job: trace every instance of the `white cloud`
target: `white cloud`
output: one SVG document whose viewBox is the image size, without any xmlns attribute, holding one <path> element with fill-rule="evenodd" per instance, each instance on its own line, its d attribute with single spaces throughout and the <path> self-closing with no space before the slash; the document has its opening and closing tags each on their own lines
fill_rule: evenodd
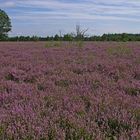
<svg viewBox="0 0 140 140">
<path fill-rule="evenodd" d="M 86 13 L 82 14 L 83 13 L 78 13 L 70 12 L 72 13 L 67 12 L 63 13 L 65 12 L 59 12 L 59 13 L 54 11 L 52 12 L 27 12 L 26 14 L 26 12 L 22 15 L 15 15 L 14 14 L 13 19 L 19 20 L 23 20 L 26 21 L 26 20 L 30 21 L 31 20 L 35 22 L 40 21 L 42 22 L 50 19 L 57 19 L 64 20 L 68 19 L 83 20 L 94 20 L 98 19 L 105 20 L 115 20 L 130 21 L 135 21 L 140 22 L 140 18 L 123 17 L 117 16 L 107 15 L 101 16 L 103 15 L 91 15 Z"/>
<path fill-rule="evenodd" d="M 0 4 L 0 8 L 7 8 L 14 7 L 15 6 L 15 2 L 11 1 L 4 1 L 6 2 L 1 2 Z"/>
<path fill-rule="evenodd" d="M 66 16 L 62 18 L 68 18 L 72 17 L 74 18 L 78 18 L 78 19 L 83 17 L 83 19 L 93 19 L 97 17 L 102 17 L 104 20 L 105 16 L 107 19 L 115 19 L 115 18 L 119 20 L 121 19 L 124 20 L 138 20 L 140 19 L 134 17 L 140 15 L 140 1 L 133 0 L 114 0 L 116 1 L 108 0 L 109 1 L 103 0 L 94 1 L 92 0 L 87 0 L 80 2 L 70 2 L 70 3 L 62 1 L 56 0 L 16 0 L 16 3 L 18 7 L 24 7 L 29 8 L 32 10 L 28 12 L 23 12 L 23 16 L 26 17 L 30 16 L 31 17 L 36 15 L 38 17 L 43 17 L 43 16 L 51 18 L 59 18 L 61 19 L 63 15 Z M 40 12 L 36 11 L 37 12 L 33 12 L 32 9 L 33 8 L 37 8 L 44 9 Z M 52 10 L 48 12 L 47 9 L 48 9 Z M 45 8 L 46 10 L 46 11 L 44 10 Z M 16 16 L 19 17 L 21 16 Z"/>
</svg>

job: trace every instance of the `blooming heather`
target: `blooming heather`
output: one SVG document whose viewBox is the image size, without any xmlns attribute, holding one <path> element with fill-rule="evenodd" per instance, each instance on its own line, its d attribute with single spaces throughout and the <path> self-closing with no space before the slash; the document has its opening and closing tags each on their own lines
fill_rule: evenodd
<svg viewBox="0 0 140 140">
<path fill-rule="evenodd" d="M 38 42 L 34 43 L 0 43 L 0 139 L 7 140 L 139 140 L 140 138 L 140 43 L 115 43 L 111 42 L 95 43 L 85 43 L 83 47 L 70 46 L 68 43 L 62 43 L 60 47 L 51 47 L 45 48 L 45 43 Z"/>
</svg>

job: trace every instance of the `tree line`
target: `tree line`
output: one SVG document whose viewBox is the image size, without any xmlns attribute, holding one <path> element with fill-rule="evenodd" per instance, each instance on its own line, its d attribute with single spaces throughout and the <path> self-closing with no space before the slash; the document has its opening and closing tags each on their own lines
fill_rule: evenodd
<svg viewBox="0 0 140 140">
<path fill-rule="evenodd" d="M 83 37 L 79 39 L 78 40 L 76 36 L 69 35 L 71 34 L 66 34 L 62 36 L 57 35 L 57 34 L 54 36 L 43 37 L 33 36 L 20 36 L 10 37 L 0 38 L 1 41 L 75 41 L 79 40 L 86 41 L 125 41 L 123 42 L 130 41 L 140 41 L 140 34 L 131 34 L 123 33 L 121 34 L 104 34 L 100 36 L 95 36 Z"/>
<path fill-rule="evenodd" d="M 0 41 L 78 41 L 76 40 L 81 41 L 140 41 L 140 34 L 130 34 L 126 33 L 114 34 L 104 34 L 100 36 L 86 36 L 85 33 L 89 30 L 87 29 L 81 29 L 80 25 L 76 25 L 76 33 L 72 33 L 64 34 L 63 36 L 61 35 L 56 34 L 55 36 L 40 37 L 38 36 L 20 36 L 10 37 L 8 36 L 8 32 L 11 31 L 12 27 L 10 18 L 9 17 L 6 12 L 0 9 Z"/>
</svg>

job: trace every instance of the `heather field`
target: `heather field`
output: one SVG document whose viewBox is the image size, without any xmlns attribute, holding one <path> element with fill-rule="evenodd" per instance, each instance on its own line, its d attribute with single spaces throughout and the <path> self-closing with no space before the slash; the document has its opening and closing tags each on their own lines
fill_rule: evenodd
<svg viewBox="0 0 140 140">
<path fill-rule="evenodd" d="M 57 42 L 53 43 L 37 42 L 18 42 L 14 43 L 2 42 L 0 44 L 0 140 L 140 140 L 140 43 L 138 42 L 123 43 L 107 42 L 88 42 L 83 44 L 79 43 L 64 43 Z"/>
</svg>

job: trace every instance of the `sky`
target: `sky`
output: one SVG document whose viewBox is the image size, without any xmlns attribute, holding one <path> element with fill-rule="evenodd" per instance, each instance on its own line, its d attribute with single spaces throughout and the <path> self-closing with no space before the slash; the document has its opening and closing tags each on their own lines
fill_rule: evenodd
<svg viewBox="0 0 140 140">
<path fill-rule="evenodd" d="M 60 30 L 63 34 L 68 33 L 75 32 L 75 27 L 78 23 L 82 29 L 88 29 L 87 34 L 92 35 L 101 35 L 105 33 L 124 33 L 122 32 L 131 33 L 140 33 L 140 0 L 0 0 L 0 9 L 4 10 L 9 16 L 11 20 L 12 26 L 12 30 L 9 34 L 10 36 L 25 35 L 49 36 L 59 34 Z"/>
</svg>

